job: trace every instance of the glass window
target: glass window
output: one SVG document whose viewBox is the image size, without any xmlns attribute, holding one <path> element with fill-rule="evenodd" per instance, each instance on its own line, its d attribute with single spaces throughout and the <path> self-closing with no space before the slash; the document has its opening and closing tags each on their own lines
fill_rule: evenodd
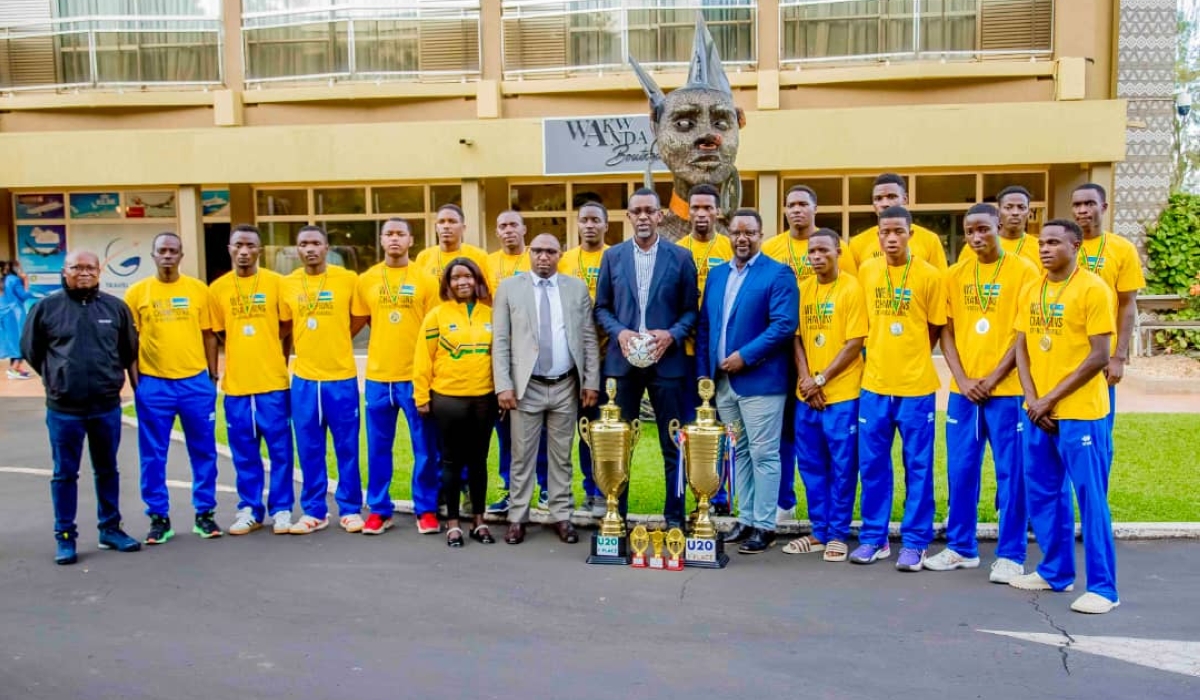
<svg viewBox="0 0 1200 700">
<path fill-rule="evenodd" d="M 380 260 L 378 241 L 378 229 L 382 222 L 370 221 L 329 221 L 322 224 L 328 234 L 330 249 L 328 262 L 339 265 L 356 272 L 362 272 Z"/>
<path fill-rule="evenodd" d="M 623 183 L 576 183 L 572 185 L 572 208 L 577 209 L 589 201 L 598 201 L 611 211 L 626 209 L 628 202 L 628 184 Z"/>
<path fill-rule="evenodd" d="M 1014 185 L 1024 186 L 1031 194 L 1033 201 L 1046 201 L 1046 173 L 1035 172 L 1031 173 L 1007 173 L 983 174 L 983 192 L 985 201 L 994 202 L 998 193 L 1006 187 Z"/>
<path fill-rule="evenodd" d="M 921 212 L 913 212 L 914 224 L 922 226 L 938 235 L 946 252 L 948 261 L 955 261 L 963 246 L 963 220 L 966 216 L 964 211 L 925 211 Z"/>
<path fill-rule="evenodd" d="M 854 176 L 849 178 L 849 205 L 872 205 L 873 185 L 876 175 L 868 176 Z"/>
<path fill-rule="evenodd" d="M 786 202 L 786 194 L 791 187 L 798 185 L 804 185 L 816 191 L 818 209 L 842 205 L 842 178 L 801 178 L 787 178 L 782 181 L 782 196 L 780 202 L 782 208 Z"/>
<path fill-rule="evenodd" d="M 618 214 L 610 214 L 609 226 L 605 236 L 605 243 L 608 245 L 616 245 L 624 241 L 625 237 L 625 221 L 620 219 Z"/>
<path fill-rule="evenodd" d="M 977 0 L 924 0 L 920 6 L 920 50 L 928 52 L 954 52 L 971 51 L 976 48 L 977 12 Z"/>
<path fill-rule="evenodd" d="M 308 191 L 304 189 L 280 189 L 278 190 L 257 190 L 256 195 L 256 213 L 261 216 L 308 215 Z"/>
<path fill-rule="evenodd" d="M 535 236 L 545 233 L 552 234 L 557 238 L 565 250 L 567 246 L 567 221 L 565 217 L 553 217 L 531 216 L 526 218 L 527 235 L 526 240 L 527 245 Z"/>
<path fill-rule="evenodd" d="M 827 213 L 821 212 L 818 208 L 818 212 L 815 218 L 815 223 L 818 228 L 828 228 L 844 236 L 844 232 L 841 231 L 842 225 L 842 213 Z"/>
<path fill-rule="evenodd" d="M 302 265 L 295 251 L 295 240 L 299 230 L 307 224 L 303 222 L 258 222 L 258 226 L 262 235 L 263 251 L 260 261 L 264 267 L 285 275 Z"/>
<path fill-rule="evenodd" d="M 314 200 L 315 214 L 319 215 L 336 214 L 366 214 L 366 192 L 364 188 L 327 188 L 314 190 Z"/>
<path fill-rule="evenodd" d="M 316 76 L 348 72 L 347 22 L 321 22 L 288 26 L 264 28 L 244 28 L 243 33 L 246 55 L 246 79 L 255 80 L 304 76 Z"/>
<path fill-rule="evenodd" d="M 430 199 L 431 205 L 431 209 L 447 204 L 454 204 L 461 207 L 462 199 L 462 189 L 460 185 L 435 185 L 430 188 L 431 195 Z"/>
<path fill-rule="evenodd" d="M 758 209 L 757 184 L 756 179 L 741 179 L 741 194 L 740 207 L 753 208 Z"/>
<path fill-rule="evenodd" d="M 412 213 L 425 212 L 426 208 L 425 203 L 424 186 L 415 186 L 391 187 L 376 187 L 371 189 L 373 206 L 372 211 L 376 213 Z"/>
<path fill-rule="evenodd" d="M 915 203 L 926 204 L 936 203 L 941 204 L 972 204 L 976 202 L 976 174 L 965 174 L 963 175 L 916 175 Z"/>
<path fill-rule="evenodd" d="M 849 231 L 841 232 L 847 236 L 852 237 L 878 224 L 878 218 L 872 210 L 871 212 L 854 212 L 849 214 Z"/>
<path fill-rule="evenodd" d="M 524 184 L 510 186 L 510 207 L 522 212 L 565 212 L 567 208 L 566 188 L 565 184 Z"/>
</svg>

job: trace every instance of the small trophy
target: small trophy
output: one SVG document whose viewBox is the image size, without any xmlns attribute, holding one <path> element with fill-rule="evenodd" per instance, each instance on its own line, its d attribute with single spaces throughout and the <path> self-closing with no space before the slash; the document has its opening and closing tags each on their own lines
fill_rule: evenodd
<svg viewBox="0 0 1200 700">
<path fill-rule="evenodd" d="M 648 532 L 644 525 L 638 524 L 631 532 L 629 536 L 629 545 L 632 549 L 634 553 L 630 565 L 635 568 L 647 568 L 647 562 L 645 553 L 649 546 L 650 541 Z"/>
<path fill-rule="evenodd" d="M 666 569 L 672 571 L 682 571 L 684 568 L 684 562 L 682 558 L 685 547 L 685 537 L 683 531 L 678 528 L 673 528 L 666 533 L 666 545 L 669 555 L 666 561 Z"/>
<path fill-rule="evenodd" d="M 701 378 L 698 383 L 698 391 L 703 403 L 697 410 L 697 418 L 694 423 L 682 428 L 673 420 L 670 426 L 671 437 L 677 439 L 679 433 L 683 432 L 683 443 L 680 448 L 683 453 L 687 481 L 696 499 L 698 514 L 690 536 L 686 541 L 685 564 L 690 567 L 709 568 L 724 568 L 730 560 L 724 551 L 724 542 L 710 518 L 710 501 L 720 488 L 722 477 L 722 442 L 727 429 L 717 421 L 716 410 L 709 404 L 715 393 L 715 383 L 709 378 Z M 727 449 L 735 449 L 730 444 Z"/>
<path fill-rule="evenodd" d="M 592 536 L 591 551 L 586 563 L 628 565 L 630 560 L 624 522 L 618 512 L 619 499 L 628 482 L 632 455 L 640 434 L 640 421 L 636 419 L 629 423 L 621 421 L 620 410 L 616 403 L 616 380 L 610 377 L 605 384 L 609 402 L 601 408 L 601 418 L 592 424 L 585 417 L 579 420 L 579 435 L 591 448 L 595 481 L 606 496 L 607 510 L 602 520 L 600 530 Z"/>
<path fill-rule="evenodd" d="M 653 550 L 652 555 L 649 560 L 648 565 L 650 569 L 665 569 L 665 562 L 663 556 L 663 546 L 666 535 L 660 528 L 650 532 L 649 536 Z"/>
</svg>

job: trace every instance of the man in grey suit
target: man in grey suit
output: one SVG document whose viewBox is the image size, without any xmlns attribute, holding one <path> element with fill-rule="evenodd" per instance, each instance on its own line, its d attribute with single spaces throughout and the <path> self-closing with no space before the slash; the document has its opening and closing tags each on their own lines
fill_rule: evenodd
<svg viewBox="0 0 1200 700">
<path fill-rule="evenodd" d="M 512 442 L 508 544 L 519 544 L 524 540 L 532 495 L 539 438 L 544 425 L 547 431 L 549 510 L 555 530 L 563 543 L 576 543 L 579 537 L 570 521 L 572 500 L 571 485 L 572 474 L 571 453 L 578 408 L 596 405 L 599 397 L 599 363 L 597 337 L 592 319 L 592 302 L 585 282 L 556 272 L 562 251 L 558 239 L 549 234 L 538 235 L 530 245 L 531 274 L 505 278 L 496 291 L 493 313 L 493 373 L 499 408 L 511 412 Z"/>
</svg>

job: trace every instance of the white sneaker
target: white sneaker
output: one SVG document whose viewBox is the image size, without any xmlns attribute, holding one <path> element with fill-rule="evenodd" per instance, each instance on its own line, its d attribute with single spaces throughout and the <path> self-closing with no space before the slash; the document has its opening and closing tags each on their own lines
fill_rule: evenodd
<svg viewBox="0 0 1200 700">
<path fill-rule="evenodd" d="M 1009 585 L 1020 590 L 1035 591 L 1049 591 L 1053 590 L 1050 584 L 1035 571 L 1030 573 L 1015 577 L 1007 583 Z M 1073 590 L 1073 583 L 1064 589 L 1064 592 L 1069 592 Z"/>
<path fill-rule="evenodd" d="M 339 522 L 341 527 L 348 533 L 358 533 L 362 531 L 365 523 L 361 515 L 356 513 L 342 517 Z"/>
<path fill-rule="evenodd" d="M 1119 601 L 1111 601 L 1098 594 L 1089 592 L 1077 598 L 1070 607 L 1073 611 L 1086 614 L 1104 614 L 1109 612 L 1120 605 Z"/>
<path fill-rule="evenodd" d="M 279 511 L 273 515 L 273 533 L 277 535 L 289 534 L 292 526 L 291 511 Z"/>
<path fill-rule="evenodd" d="M 989 580 L 994 583 L 1003 584 L 1008 584 L 1014 579 L 1025 574 L 1023 565 L 1006 558 L 998 558 L 991 566 L 991 570 L 989 576 Z"/>
<path fill-rule="evenodd" d="M 229 527 L 228 531 L 230 535 L 243 535 L 248 534 L 262 527 L 262 523 L 256 519 L 251 508 L 247 507 L 238 510 L 233 524 Z"/>
<path fill-rule="evenodd" d="M 788 520 L 794 519 L 794 508 L 790 509 L 778 508 L 777 506 L 776 519 L 777 523 Z"/>
<path fill-rule="evenodd" d="M 936 555 L 927 558 L 924 562 L 924 568 L 929 570 L 938 571 L 948 571 L 958 569 L 971 569 L 978 568 L 981 560 L 977 557 L 970 558 L 964 557 L 950 548 L 946 548 Z"/>
<path fill-rule="evenodd" d="M 305 515 L 289 529 L 289 533 L 295 535 L 306 535 L 327 528 L 329 524 L 329 520 L 328 516 L 322 519 L 318 519 L 313 516 Z"/>
</svg>

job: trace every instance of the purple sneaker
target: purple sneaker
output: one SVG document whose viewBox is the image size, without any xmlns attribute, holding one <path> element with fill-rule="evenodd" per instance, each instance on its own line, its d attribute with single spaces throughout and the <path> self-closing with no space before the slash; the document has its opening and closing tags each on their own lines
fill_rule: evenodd
<svg viewBox="0 0 1200 700">
<path fill-rule="evenodd" d="M 922 570 L 926 554 L 926 550 L 906 547 L 902 547 L 896 564 L 896 570 L 903 571 L 916 572 Z"/>
<path fill-rule="evenodd" d="M 851 563 L 866 565 L 871 564 L 878 560 L 890 557 L 890 549 L 888 544 L 879 546 L 863 543 L 850 554 L 849 559 Z"/>
</svg>

